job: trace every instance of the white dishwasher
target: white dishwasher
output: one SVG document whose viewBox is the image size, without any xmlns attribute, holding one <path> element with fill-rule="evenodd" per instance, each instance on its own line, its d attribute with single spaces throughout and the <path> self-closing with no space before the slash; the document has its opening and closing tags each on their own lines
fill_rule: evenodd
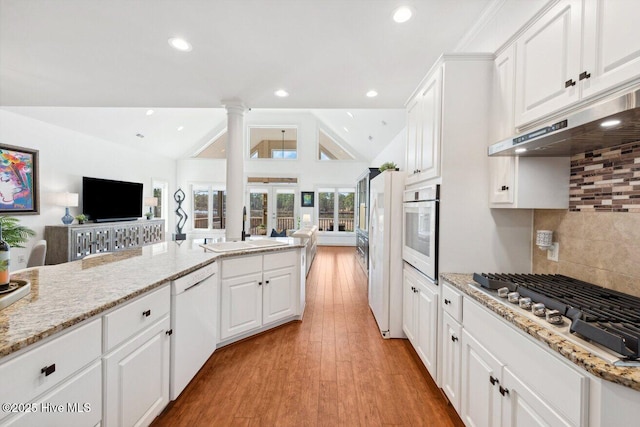
<svg viewBox="0 0 640 427">
<path fill-rule="evenodd" d="M 218 268 L 217 263 L 212 263 L 189 274 L 177 279 L 171 283 L 171 327 L 173 332 L 171 336 L 170 381 L 170 399 L 175 400 L 208 359 L 215 350 L 217 338 L 216 330 L 217 326 L 216 318 L 217 304 L 217 276 Z"/>
</svg>

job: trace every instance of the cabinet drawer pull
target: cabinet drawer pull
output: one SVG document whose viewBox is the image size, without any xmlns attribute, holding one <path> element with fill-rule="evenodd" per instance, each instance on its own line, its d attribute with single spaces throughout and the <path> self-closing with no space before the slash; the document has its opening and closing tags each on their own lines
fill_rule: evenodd
<svg viewBox="0 0 640 427">
<path fill-rule="evenodd" d="M 444 304 L 447 305 L 451 304 L 451 301 L 447 299 L 444 299 Z"/>
<path fill-rule="evenodd" d="M 586 71 L 583 71 L 579 76 L 579 80 L 589 79 L 591 76 L 591 74 Z"/>
<path fill-rule="evenodd" d="M 490 381 L 492 385 L 495 385 L 497 382 L 499 385 L 499 380 L 496 378 L 492 376 L 490 376 Z"/>
<path fill-rule="evenodd" d="M 452 335 L 451 338 L 452 342 L 457 342 L 458 340 L 458 338 L 456 336 Z"/>
<path fill-rule="evenodd" d="M 41 369 L 41 373 L 43 373 L 46 375 L 44 376 L 49 376 L 51 374 L 55 372 L 56 366 L 55 364 L 51 364 L 53 365 L 45 366 L 45 367 Z"/>
<path fill-rule="evenodd" d="M 149 317 L 151 314 L 151 310 L 147 310 L 142 312 L 143 317 Z"/>
<path fill-rule="evenodd" d="M 570 79 L 565 82 L 565 88 L 568 88 L 576 85 L 576 82 L 571 79 Z"/>
<path fill-rule="evenodd" d="M 500 392 L 502 396 L 508 395 L 509 394 L 509 390 L 505 388 L 504 388 L 501 386 L 499 386 L 499 392 Z"/>
</svg>

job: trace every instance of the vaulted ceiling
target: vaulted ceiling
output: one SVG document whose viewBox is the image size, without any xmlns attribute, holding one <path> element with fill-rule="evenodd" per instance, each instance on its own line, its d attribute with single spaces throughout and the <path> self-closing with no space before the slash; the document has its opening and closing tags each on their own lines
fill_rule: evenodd
<svg viewBox="0 0 640 427">
<path fill-rule="evenodd" d="M 16 112 L 123 144 L 134 143 L 142 111 L 152 108 L 158 112 L 156 124 L 147 126 L 145 140 L 157 134 L 155 148 L 162 155 L 180 157 L 224 121 L 223 101 L 234 97 L 253 109 L 302 109 L 324 111 L 322 121 L 331 121 L 346 114 L 330 110 L 381 109 L 380 114 L 361 115 L 363 134 L 341 135 L 352 147 L 371 154 L 365 139 L 382 120 L 395 124 L 408 97 L 442 51 L 451 51 L 492 0 L 135 0 L 56 0 L 0 0 L 0 105 Z M 413 10 L 413 18 L 401 25 L 392 20 L 393 11 L 404 3 Z M 179 52 L 168 45 L 169 37 L 184 37 L 194 48 L 189 52 Z M 285 89 L 290 95 L 282 99 L 273 94 L 278 89 Z M 375 98 L 364 96 L 371 88 L 379 93 Z M 342 124 L 328 123 L 333 129 L 343 129 Z"/>
</svg>

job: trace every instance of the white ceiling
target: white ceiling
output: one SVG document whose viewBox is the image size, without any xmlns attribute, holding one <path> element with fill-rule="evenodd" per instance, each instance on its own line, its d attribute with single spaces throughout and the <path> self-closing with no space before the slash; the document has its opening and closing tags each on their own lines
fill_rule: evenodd
<svg viewBox="0 0 640 427">
<path fill-rule="evenodd" d="M 357 124 L 369 135 L 381 121 L 398 122 L 388 112 L 401 108 L 440 53 L 452 50 L 492 0 L 108 0 L 0 0 L 0 107 L 72 107 L 60 109 L 10 109 L 101 138 L 127 144 L 141 143 L 134 135 L 139 132 L 154 140 L 153 146 L 161 154 L 176 158 L 192 151 L 194 146 L 210 137 L 224 120 L 223 100 L 236 98 L 252 109 L 387 109 L 379 115 L 373 113 Z M 392 11 L 401 4 L 409 4 L 415 16 L 405 24 L 397 24 L 391 20 Z M 169 37 L 182 36 L 194 46 L 190 53 L 174 51 L 167 42 Z M 144 133 L 136 123 L 141 111 L 154 107 L 155 126 L 147 121 Z M 365 142 L 341 134 L 353 148 L 373 158 Z M 272 92 L 283 87 L 291 96 L 277 99 Z M 370 88 L 379 91 L 376 99 L 364 96 Z M 328 122 L 328 126 L 337 131 L 342 125 Z M 324 114 L 323 120 L 331 120 L 332 114 Z M 176 133 L 177 126 L 185 126 L 183 131 Z"/>
</svg>

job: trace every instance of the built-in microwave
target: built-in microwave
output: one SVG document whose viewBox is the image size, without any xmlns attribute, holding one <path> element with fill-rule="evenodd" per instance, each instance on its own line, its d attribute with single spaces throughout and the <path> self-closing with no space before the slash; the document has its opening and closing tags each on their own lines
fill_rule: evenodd
<svg viewBox="0 0 640 427">
<path fill-rule="evenodd" d="M 403 197 L 403 247 L 402 254 L 405 261 L 437 283 L 438 265 L 438 231 L 439 185 L 432 185 L 413 190 L 405 191 Z"/>
</svg>

